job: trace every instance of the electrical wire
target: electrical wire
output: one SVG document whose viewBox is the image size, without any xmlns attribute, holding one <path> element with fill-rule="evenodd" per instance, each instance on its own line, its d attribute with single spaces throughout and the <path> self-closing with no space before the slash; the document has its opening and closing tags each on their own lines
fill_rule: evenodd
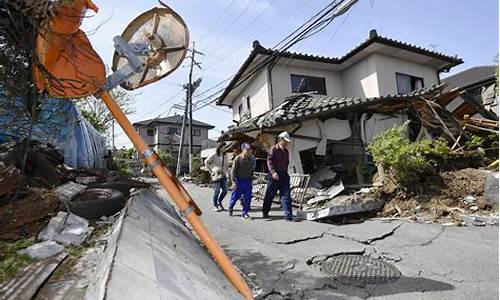
<svg viewBox="0 0 500 300">
<path fill-rule="evenodd" d="M 344 2 L 343 0 L 341 1 L 333 1 L 286 37 L 277 43 L 272 49 L 274 53 L 261 61 L 248 72 L 244 77 L 239 79 L 233 86 L 232 89 L 233 89 L 239 86 L 258 72 L 269 63 L 278 58 L 280 53 L 286 51 L 299 42 L 318 33 L 331 23 L 336 17 L 332 12 L 340 5 Z M 216 101 L 220 98 L 209 99 L 210 96 L 196 102 L 201 103 L 203 104 L 195 109 L 199 110 Z M 225 90 L 224 88 L 211 95 L 212 97 Z M 282 46 L 278 48 L 281 44 Z"/>
</svg>

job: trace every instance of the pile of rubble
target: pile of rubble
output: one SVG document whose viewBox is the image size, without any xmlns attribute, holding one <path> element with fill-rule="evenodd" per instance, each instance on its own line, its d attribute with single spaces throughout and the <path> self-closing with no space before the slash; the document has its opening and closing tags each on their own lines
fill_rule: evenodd
<svg viewBox="0 0 500 300">
<path fill-rule="evenodd" d="M 442 180 L 438 180 L 422 188 L 420 193 L 412 195 L 401 193 L 395 193 L 381 194 L 381 197 L 388 199 L 388 201 L 379 215 L 385 217 L 402 217 L 427 222 L 436 222 L 463 225 L 473 224 L 475 225 L 498 224 L 498 173 L 480 169 L 467 168 L 462 170 L 450 171 L 441 173 Z"/>
<path fill-rule="evenodd" d="M 475 225 L 498 224 L 498 173 L 480 169 L 469 168 L 452 171 L 442 172 L 437 178 L 431 179 L 414 189 L 419 192 L 406 193 L 396 189 L 394 184 L 354 185 L 344 185 L 339 175 L 329 167 L 324 167 L 311 174 L 308 187 L 305 191 L 301 209 L 297 211 L 300 218 L 308 220 L 325 220 L 344 219 L 350 216 L 354 218 L 356 215 L 377 216 L 387 218 L 406 218 L 424 222 L 436 222 L 460 225 Z"/>
<path fill-rule="evenodd" d="M 329 167 L 324 167 L 319 169 L 310 176 L 308 187 L 305 194 L 302 209 L 298 213 L 301 218 L 308 220 L 315 220 L 352 214 L 377 211 L 383 206 L 384 201 L 375 195 L 373 187 L 348 186 L 344 186 L 340 176 Z"/>
<path fill-rule="evenodd" d="M 32 142 L 26 152 L 26 143 L 5 143 L 0 145 L 0 240 L 11 240 L 36 236 L 43 226 L 59 209 L 68 210 L 77 214 L 82 210 L 81 216 L 95 218 L 113 213 L 122 208 L 131 188 L 149 187 L 149 185 L 122 175 L 115 171 L 99 170 L 74 169 L 64 165 L 64 160 L 60 153 L 49 145 L 36 142 Z M 111 207 L 105 208 L 103 203 L 111 196 L 117 203 Z M 26 161 L 24 167 L 22 161 Z"/>
</svg>

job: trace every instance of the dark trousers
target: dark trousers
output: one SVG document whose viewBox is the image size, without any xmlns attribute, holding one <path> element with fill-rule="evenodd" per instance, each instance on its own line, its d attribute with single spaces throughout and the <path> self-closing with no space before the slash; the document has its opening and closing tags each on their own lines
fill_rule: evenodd
<svg viewBox="0 0 500 300">
<path fill-rule="evenodd" d="M 276 195 L 277 191 L 279 191 L 281 198 L 281 202 L 285 217 L 292 217 L 292 201 L 290 193 L 290 177 L 287 172 L 279 171 L 277 173 L 280 179 L 276 180 L 272 177 L 272 174 L 268 174 L 268 181 L 265 195 L 264 197 L 262 211 L 265 216 L 269 213 L 271 207 L 272 201 Z"/>
</svg>

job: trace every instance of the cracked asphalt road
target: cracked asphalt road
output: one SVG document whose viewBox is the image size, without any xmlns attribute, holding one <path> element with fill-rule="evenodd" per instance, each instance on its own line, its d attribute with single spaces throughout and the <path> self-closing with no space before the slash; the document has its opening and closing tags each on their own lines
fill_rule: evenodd
<svg viewBox="0 0 500 300">
<path fill-rule="evenodd" d="M 297 222 L 287 222 L 282 219 L 279 207 L 274 206 L 269 219 L 261 219 L 260 201 L 253 200 L 251 216 L 254 220 L 244 220 L 239 217 L 238 204 L 235 210 L 235 216 L 229 217 L 227 212 L 212 212 L 211 207 L 212 190 L 191 184 L 185 185 L 204 213 L 202 218 L 210 231 L 222 245 L 233 261 L 247 277 L 259 299 L 439 299 L 499 299 L 498 242 L 498 226 L 478 227 L 444 227 L 438 224 L 421 224 L 405 221 L 370 220 L 360 224 L 342 225 L 325 224 L 307 221 Z M 319 268 L 319 264 L 326 259 L 340 254 L 358 254 L 383 259 L 395 265 L 402 272 L 402 277 L 395 282 L 384 284 L 367 284 L 336 282 L 328 278 Z M 158 193 L 165 196 L 163 191 Z"/>
</svg>

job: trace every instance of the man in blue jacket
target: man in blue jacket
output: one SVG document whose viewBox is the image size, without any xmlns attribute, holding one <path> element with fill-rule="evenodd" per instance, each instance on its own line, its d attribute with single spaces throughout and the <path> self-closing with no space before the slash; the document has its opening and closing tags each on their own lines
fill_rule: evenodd
<svg viewBox="0 0 500 300">
<path fill-rule="evenodd" d="M 291 138 L 287 131 L 283 131 L 278 138 L 278 143 L 269 150 L 267 161 L 268 168 L 269 170 L 268 181 L 262 209 L 263 217 L 267 219 L 271 207 L 272 201 L 279 189 L 282 206 L 286 220 L 293 221 L 292 206 L 292 201 L 290 193 L 290 177 L 288 173 L 289 157 L 289 153 L 287 148 Z"/>
</svg>

